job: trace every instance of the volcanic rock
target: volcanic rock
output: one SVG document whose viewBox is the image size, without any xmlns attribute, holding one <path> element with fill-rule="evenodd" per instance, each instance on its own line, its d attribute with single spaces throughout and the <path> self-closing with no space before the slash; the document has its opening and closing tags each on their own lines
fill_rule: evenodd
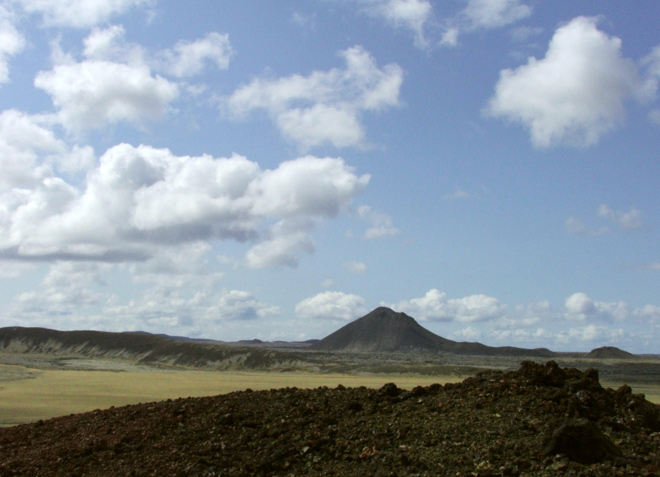
<svg viewBox="0 0 660 477">
<path fill-rule="evenodd" d="M 622 458 L 623 454 L 609 438 L 602 433 L 594 423 L 586 419 L 573 419 L 563 423 L 553 432 L 550 444 L 544 453 L 549 454 L 564 454 L 571 460 L 583 464 L 592 464 L 602 462 L 607 458 Z"/>
<path fill-rule="evenodd" d="M 630 353 L 620 349 L 616 347 L 608 346 L 597 348 L 588 353 L 585 357 L 592 359 L 634 359 L 637 357 Z"/>
<path fill-rule="evenodd" d="M 354 352 L 397 352 L 418 351 L 462 355 L 478 355 L 489 356 L 498 355 L 551 357 L 555 354 L 546 349 L 526 349 L 511 347 L 490 347 L 479 343 L 457 342 L 439 336 L 424 328 L 413 318 L 404 313 L 396 312 L 388 307 L 379 307 L 368 314 L 346 325 L 308 348 L 314 350 Z"/>
<path fill-rule="evenodd" d="M 107 476 L 111 475 L 234 476 L 262 475 L 355 476 L 566 476 L 658 476 L 660 465 L 660 435 L 657 431 L 658 406 L 647 402 L 642 395 L 632 394 L 630 388 L 605 389 L 597 382 L 597 373 L 561 368 L 551 362 L 544 365 L 527 362 L 517 371 L 483 373 L 459 383 L 424 387 L 405 391 L 390 383 L 379 390 L 343 387 L 309 389 L 288 388 L 268 391 L 243 391 L 212 397 L 181 399 L 113 408 L 0 429 L 0 476 Z M 587 389 L 595 403 L 600 400 L 614 403 L 611 407 L 600 407 L 594 411 L 581 407 L 577 394 Z"/>
</svg>

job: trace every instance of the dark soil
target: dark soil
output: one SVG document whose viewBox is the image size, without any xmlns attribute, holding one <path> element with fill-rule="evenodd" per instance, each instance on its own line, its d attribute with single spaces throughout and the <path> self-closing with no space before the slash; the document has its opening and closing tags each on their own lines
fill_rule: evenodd
<svg viewBox="0 0 660 477">
<path fill-rule="evenodd" d="M 291 388 L 260 392 L 243 391 L 214 397 L 182 399 L 89 412 L 0 430 L 0 476 L 154 475 L 163 476 L 322 475 L 354 476 L 358 475 L 543 476 L 660 476 L 660 406 L 652 404 L 626 386 L 616 390 L 601 388 L 596 371 L 559 368 L 553 361 L 543 365 L 525 361 L 517 372 L 486 372 L 458 384 L 436 385 L 404 391 L 389 383 L 379 390 L 341 387 L 306 390 Z"/>
</svg>

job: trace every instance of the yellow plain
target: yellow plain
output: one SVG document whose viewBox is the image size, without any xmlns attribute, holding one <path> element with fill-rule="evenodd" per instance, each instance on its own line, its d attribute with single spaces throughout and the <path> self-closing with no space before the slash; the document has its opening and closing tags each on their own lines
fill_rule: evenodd
<svg viewBox="0 0 660 477">
<path fill-rule="evenodd" d="M 363 386 L 377 388 L 389 382 L 395 382 L 400 388 L 409 389 L 419 385 L 425 386 L 435 383 L 457 382 L 463 378 L 455 376 L 361 375 L 283 373 L 256 373 L 177 371 L 124 371 L 120 372 L 73 370 L 29 370 L 36 377 L 0 382 L 0 427 L 35 421 L 65 415 L 124 405 L 187 397 L 209 396 L 247 389 L 262 390 L 288 387 L 313 388 L 322 386 L 335 387 L 340 384 L 349 387 Z"/>
</svg>

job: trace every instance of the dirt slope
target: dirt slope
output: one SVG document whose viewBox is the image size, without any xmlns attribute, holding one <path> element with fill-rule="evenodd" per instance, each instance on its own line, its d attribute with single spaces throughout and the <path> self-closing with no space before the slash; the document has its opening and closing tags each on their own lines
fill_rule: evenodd
<svg viewBox="0 0 660 477">
<path fill-rule="evenodd" d="M 567 476 L 650 476 L 660 474 L 660 408 L 624 387 L 615 391 L 601 388 L 596 372 L 561 368 L 552 362 L 542 365 L 526 361 L 518 371 L 484 373 L 459 384 L 401 390 L 390 384 L 376 391 L 364 388 L 321 388 L 313 390 L 286 389 L 260 392 L 245 391 L 217 397 L 185 399 L 124 407 L 59 418 L 0 430 L 0 476 L 144 475 L 193 476 L 301 475 L 358 475 Z"/>
</svg>

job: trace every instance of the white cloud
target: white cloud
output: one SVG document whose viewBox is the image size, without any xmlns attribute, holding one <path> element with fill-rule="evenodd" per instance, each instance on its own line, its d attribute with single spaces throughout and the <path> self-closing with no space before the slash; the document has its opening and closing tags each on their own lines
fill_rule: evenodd
<svg viewBox="0 0 660 477">
<path fill-rule="evenodd" d="M 609 220 L 615 224 L 618 228 L 628 231 L 643 227 L 643 212 L 633 207 L 627 212 L 619 212 L 615 211 L 605 204 L 601 204 L 596 211 L 598 217 Z M 565 227 L 568 232 L 579 235 L 583 235 L 594 236 L 601 235 L 610 231 L 608 227 L 593 228 L 586 225 L 579 219 L 575 217 L 569 217 L 565 222 Z"/>
<path fill-rule="evenodd" d="M 182 288 L 186 286 L 195 286 L 200 289 L 202 283 L 210 284 L 211 282 L 218 283 L 222 278 L 224 273 L 218 272 L 209 273 L 207 266 L 208 255 L 212 248 L 210 244 L 205 242 L 181 243 L 175 248 L 161 248 L 147 260 L 143 262 L 129 263 L 127 267 L 134 282 L 164 288 Z"/>
<path fill-rule="evenodd" d="M 657 97 L 658 88 L 660 81 L 660 46 L 657 46 L 652 49 L 651 53 L 642 59 L 641 63 L 644 69 L 645 86 L 646 92 L 649 98 L 653 99 Z"/>
<path fill-rule="evenodd" d="M 25 40 L 21 33 L 15 27 L 13 21 L 13 15 L 7 9 L 0 5 L 0 84 L 5 83 L 9 81 L 9 58 L 18 54 L 25 48 Z"/>
<path fill-rule="evenodd" d="M 469 193 L 460 188 L 456 188 L 453 192 L 443 195 L 443 200 L 455 200 L 466 199 L 471 197 Z"/>
<path fill-rule="evenodd" d="M 507 69 L 500 72 L 500 77 L 486 111 L 490 115 L 521 123 L 530 130 L 532 143 L 537 147 L 547 147 L 561 144 L 588 146 L 595 144 L 603 134 L 613 129 L 622 122 L 625 115 L 624 103 L 630 97 L 643 95 L 644 86 L 633 61 L 621 56 L 621 39 L 609 36 L 597 29 L 595 18 L 578 17 L 557 29 L 550 43 L 545 58 L 538 60 L 530 57 L 527 64 L 514 70 Z"/>
<path fill-rule="evenodd" d="M 450 27 L 446 29 L 441 38 L 440 43 L 441 46 L 452 47 L 456 47 L 459 43 L 458 38 L 460 33 L 460 29 L 456 27 Z"/>
<path fill-rule="evenodd" d="M 68 130 L 81 131 L 100 127 L 107 123 L 117 123 L 123 121 L 139 124 L 145 119 L 154 120 L 163 117 L 170 103 L 179 96 L 178 86 L 159 76 L 154 77 L 147 66 L 133 66 L 105 61 L 85 61 L 80 63 L 56 65 L 51 71 L 41 72 L 35 77 L 35 86 L 49 94 L 58 110 L 61 122 Z"/>
<path fill-rule="evenodd" d="M 457 340 L 462 340 L 474 342 L 479 340 L 482 336 L 482 332 L 478 329 L 472 326 L 468 326 L 457 331 L 451 335 Z"/>
<path fill-rule="evenodd" d="M 609 219 L 615 223 L 620 228 L 624 230 L 630 230 L 639 228 L 643 225 L 642 218 L 643 215 L 641 211 L 633 207 L 627 212 L 616 212 L 604 204 L 601 204 L 598 209 L 598 216 Z"/>
<path fill-rule="evenodd" d="M 347 262 L 342 264 L 342 267 L 346 270 L 352 273 L 358 274 L 362 274 L 366 273 L 367 269 L 367 267 L 363 262 L 357 261 L 350 261 L 352 262 Z"/>
<path fill-rule="evenodd" d="M 212 62 L 220 69 L 227 69 L 232 52 L 228 37 L 214 32 L 197 41 L 182 41 L 176 44 L 173 49 L 160 51 L 153 60 L 142 47 L 125 41 L 125 29 L 117 24 L 104 29 L 94 29 L 84 40 L 84 60 L 78 62 L 69 55 L 58 51 L 59 45 L 55 45 L 55 65 L 52 70 L 38 73 L 34 82 L 35 86 L 49 94 L 58 112 L 60 121 L 68 131 L 81 132 L 111 124 L 126 122 L 141 125 L 146 120 L 159 120 L 170 110 L 170 106 L 180 95 L 180 85 L 152 73 L 151 65 L 158 70 L 178 78 L 194 76 L 201 73 L 207 63 Z"/>
<path fill-rule="evenodd" d="M 228 68 L 230 59 L 233 54 L 228 35 L 212 32 L 202 39 L 194 41 L 179 41 L 172 50 L 163 50 L 159 55 L 163 69 L 178 78 L 188 77 L 196 75 L 202 72 L 207 62 L 213 62 L 218 69 L 223 70 Z"/>
<path fill-rule="evenodd" d="M 126 42 L 124 38 L 125 36 L 125 30 L 123 26 L 119 25 L 113 25 L 103 29 L 94 28 L 87 37 L 83 40 L 84 46 L 83 54 L 87 60 L 105 61 L 130 64 L 137 66 L 141 66 L 145 64 L 146 51 L 139 45 Z M 61 63 L 73 63 L 74 59 L 64 54 Z M 58 44 L 55 48 L 60 48 Z"/>
<path fill-rule="evenodd" d="M 642 318 L 648 322 L 652 323 L 656 323 L 660 322 L 660 306 L 650 305 L 646 305 L 642 307 L 635 310 L 634 313 L 637 316 Z"/>
<path fill-rule="evenodd" d="M 565 333 L 560 334 L 560 338 L 579 343 L 584 342 L 590 343 L 591 342 L 609 343 L 614 344 L 621 340 L 625 336 L 625 332 L 621 329 L 613 329 L 602 326 L 597 326 L 593 324 L 590 324 L 585 326 L 570 329 L 566 338 Z"/>
<path fill-rule="evenodd" d="M 302 29 L 311 31 L 316 28 L 317 21 L 315 13 L 311 14 L 297 11 L 291 15 L 291 21 Z"/>
<path fill-rule="evenodd" d="M 366 221 L 369 225 L 364 234 L 364 238 L 371 240 L 372 239 L 378 239 L 389 236 L 397 235 L 401 232 L 398 228 L 394 227 L 392 219 L 388 215 L 372 210 L 370 206 L 360 206 L 357 211 L 360 218 Z"/>
<path fill-rule="evenodd" d="M 247 255 L 248 266 L 295 265 L 297 252 L 312 250 L 311 231 L 315 222 L 324 217 L 334 217 L 348 206 L 354 195 L 360 192 L 370 180 L 368 175 L 358 176 L 341 159 L 305 157 L 283 163 L 274 170 L 261 170 L 257 164 L 239 156 L 228 158 L 174 156 L 169 150 L 122 144 L 109 149 L 99 160 L 98 167 L 88 173 L 83 189 L 73 186 L 58 177 L 46 177 L 32 189 L 0 196 L 0 251 L 17 259 L 53 259 L 62 258 L 110 261 L 145 260 L 155 255 L 160 249 L 175 245 L 226 239 L 256 243 Z"/>
<path fill-rule="evenodd" d="M 238 118 L 243 117 L 252 111 L 262 109 L 267 111 L 284 136 L 297 144 L 304 150 L 327 143 L 337 147 L 359 146 L 365 147 L 365 135 L 361 120 L 362 112 L 380 110 L 398 105 L 403 73 L 398 65 L 390 64 L 380 69 L 371 55 L 361 47 L 357 46 L 339 53 L 346 63 L 346 69 L 333 69 L 327 72 L 316 71 L 306 77 L 295 75 L 277 80 L 256 79 L 235 91 L 226 101 L 227 110 Z"/>
<path fill-rule="evenodd" d="M 543 28 L 539 27 L 534 27 L 522 26 L 514 28 L 510 31 L 510 35 L 513 42 L 518 43 L 528 42 L 529 41 L 543 32 Z"/>
<path fill-rule="evenodd" d="M 0 188 L 12 189 L 14 187 L 28 187 L 33 185 L 51 174 L 50 168 L 44 164 L 46 157 L 65 153 L 66 147 L 50 130 L 43 126 L 43 122 L 38 118 L 13 109 L 9 109 L 0 112 L 0 171 Z"/>
<path fill-rule="evenodd" d="M 565 222 L 565 227 L 568 232 L 578 235 L 582 235 L 595 236 L 600 235 L 609 231 L 608 227 L 603 227 L 595 229 L 587 227 L 582 221 L 575 217 L 569 217 Z"/>
<path fill-rule="evenodd" d="M 459 36 L 464 33 L 487 29 L 503 28 L 513 24 L 531 15 L 533 9 L 519 0 L 467 0 L 467 4 L 463 10 L 453 17 L 445 20 L 444 31 L 439 43 L 440 46 L 449 47 L 456 47 L 459 43 Z"/>
<path fill-rule="evenodd" d="M 34 186 L 57 172 L 75 173 L 88 171 L 95 163 L 94 150 L 89 146 L 69 145 L 57 138 L 51 129 L 52 118 L 44 115 L 31 115 L 12 109 L 8 109 L 0 112 L 0 177 L 0 195 L 4 191 L 16 197 L 24 195 Z"/>
<path fill-rule="evenodd" d="M 214 308 L 218 313 L 218 319 L 242 320 L 263 318 L 272 315 L 276 315 L 280 313 L 279 308 L 271 306 L 259 301 L 249 292 L 235 290 L 231 290 L 222 294 L 219 298 Z"/>
<path fill-rule="evenodd" d="M 656 109 L 649 112 L 649 119 L 653 122 L 659 125 L 660 125 L 660 109 Z"/>
<path fill-rule="evenodd" d="M 348 294 L 340 292 L 327 291 L 303 300 L 296 305 L 295 310 L 297 316 L 303 320 L 326 319 L 345 321 L 350 321 L 359 317 L 367 313 L 364 298 L 353 294 Z"/>
<path fill-rule="evenodd" d="M 106 320 L 116 323 L 124 330 L 140 330 L 178 334 L 186 336 L 197 336 L 201 335 L 205 337 L 226 335 L 225 327 L 234 322 L 242 322 L 269 319 L 282 314 L 280 309 L 259 300 L 253 293 L 242 290 L 220 289 L 204 286 L 195 290 L 188 288 L 184 290 L 156 287 L 145 290 L 142 294 L 126 303 L 109 303 L 103 308 L 102 313 Z"/>
<path fill-rule="evenodd" d="M 435 289 L 431 289 L 422 297 L 400 302 L 396 305 L 396 309 L 424 321 L 451 321 L 464 323 L 488 321 L 499 318 L 504 314 L 506 307 L 495 298 L 482 294 L 478 294 L 456 299 L 447 299 L 445 293 Z"/>
<path fill-rule="evenodd" d="M 615 320 L 619 321 L 624 320 L 629 317 L 632 313 L 629 306 L 624 302 L 598 302 L 593 300 L 584 293 L 578 292 L 567 298 L 565 302 L 565 311 L 564 315 L 566 319 L 574 321 L 583 321 L 592 320 L 611 321 Z"/>
<path fill-rule="evenodd" d="M 463 13 L 468 19 L 471 25 L 475 28 L 499 28 L 509 25 L 525 18 L 531 15 L 532 8 L 518 0 L 468 0 L 468 4 Z"/>
<path fill-rule="evenodd" d="M 397 28 L 404 28 L 412 31 L 415 36 L 415 44 L 419 47 L 425 47 L 429 45 L 424 35 L 425 26 L 429 21 L 431 17 L 433 8 L 431 4 L 428 0 L 357 0 L 361 4 L 363 10 L 369 15 L 380 18 Z"/>
<path fill-rule="evenodd" d="M 153 0 L 16 0 L 29 13 L 38 13 L 42 15 L 45 23 L 50 26 L 59 26 L 79 28 L 88 28 L 104 22 L 115 16 L 122 14 L 134 7 L 151 4 Z"/>
<path fill-rule="evenodd" d="M 325 279 L 321 282 L 321 286 L 324 288 L 331 288 L 334 284 L 334 280 L 333 280 L 329 278 Z"/>
<path fill-rule="evenodd" d="M 262 268 L 280 266 L 295 267 L 298 263 L 298 252 L 303 251 L 311 254 L 314 250 L 314 243 L 309 233 L 313 225 L 310 221 L 302 220 L 283 220 L 274 225 L 261 242 L 250 249 L 246 255 L 246 261 L 249 268 Z"/>
</svg>

